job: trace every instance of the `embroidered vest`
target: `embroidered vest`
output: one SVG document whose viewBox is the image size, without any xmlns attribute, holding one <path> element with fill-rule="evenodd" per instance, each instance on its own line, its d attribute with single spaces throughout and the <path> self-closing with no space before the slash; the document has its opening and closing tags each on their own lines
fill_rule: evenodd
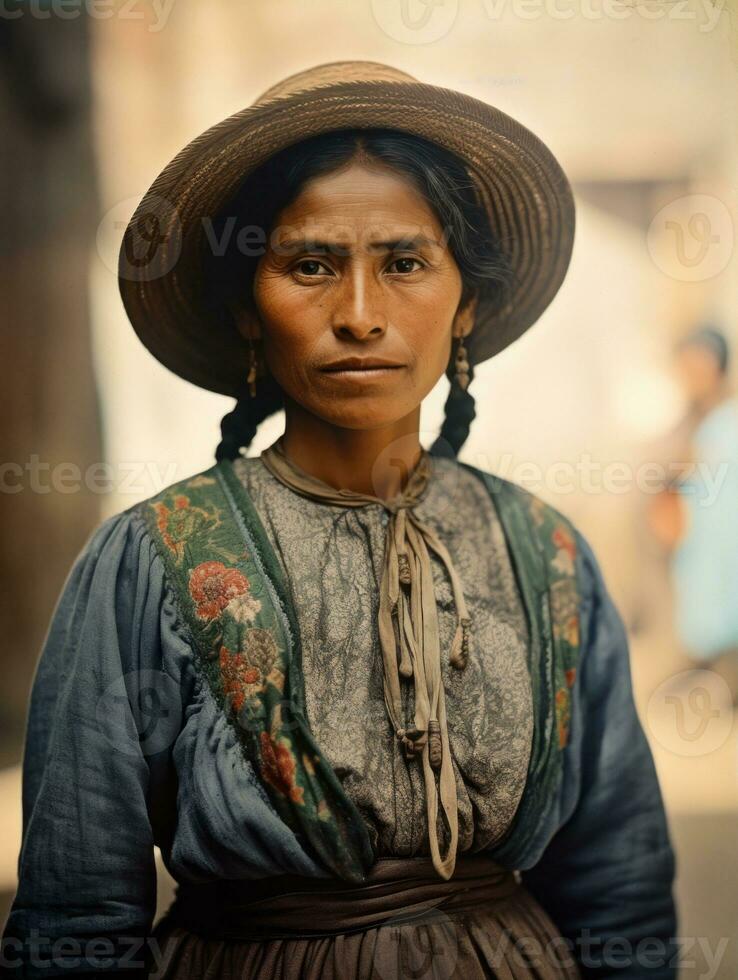
<svg viewBox="0 0 738 980">
<path fill-rule="evenodd" d="M 253 503 L 229 460 L 223 460 L 204 471 L 172 485 L 130 509 L 140 512 L 161 556 L 195 646 L 196 663 L 221 710 L 225 712 L 280 818 L 294 831 L 302 846 L 335 875 L 359 883 L 376 859 L 365 822 L 317 744 L 306 720 L 299 631 L 278 562 Z M 515 484 L 462 463 L 486 484 L 503 526 L 528 621 L 530 637 L 528 656 L 534 708 L 534 730 L 526 786 L 513 820 L 503 838 L 486 852 L 501 862 L 513 860 L 522 843 L 534 833 L 558 787 L 562 772 L 562 751 L 567 743 L 570 712 L 570 691 L 575 677 L 579 648 L 579 606 L 575 567 L 575 537 L 571 525 L 560 513 Z"/>
</svg>

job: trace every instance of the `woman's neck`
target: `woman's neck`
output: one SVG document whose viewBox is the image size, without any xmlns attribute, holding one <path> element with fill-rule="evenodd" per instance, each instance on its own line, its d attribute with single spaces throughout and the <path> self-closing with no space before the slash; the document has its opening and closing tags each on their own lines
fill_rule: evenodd
<svg viewBox="0 0 738 980">
<path fill-rule="evenodd" d="M 402 491 L 420 459 L 422 450 L 419 438 L 420 406 L 409 415 L 386 427 L 365 430 L 336 427 L 314 416 L 286 411 L 286 421 L 282 444 L 285 454 L 301 469 L 333 487 L 371 495 L 388 501 Z"/>
</svg>

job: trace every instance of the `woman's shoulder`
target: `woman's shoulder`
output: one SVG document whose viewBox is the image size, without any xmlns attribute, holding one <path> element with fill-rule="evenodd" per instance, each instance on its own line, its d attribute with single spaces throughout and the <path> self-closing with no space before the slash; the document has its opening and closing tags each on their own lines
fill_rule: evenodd
<svg viewBox="0 0 738 980">
<path fill-rule="evenodd" d="M 84 566 L 93 566 L 99 570 L 116 566 L 129 559 L 136 552 L 143 558 L 148 541 L 147 530 L 134 508 L 130 507 L 100 520 L 89 533 L 78 552 L 69 575 L 76 573 Z"/>
<path fill-rule="evenodd" d="M 234 499 L 238 482 L 232 467 L 221 462 L 166 485 L 155 493 L 135 503 L 123 513 L 130 522 L 143 529 L 148 541 L 160 557 L 171 576 L 183 563 L 183 558 L 193 559 L 193 551 L 218 550 L 236 543 L 239 537 L 237 512 L 244 498 Z"/>
<path fill-rule="evenodd" d="M 483 483 L 502 521 L 509 544 L 514 547 L 531 541 L 555 578 L 564 577 L 576 577 L 582 598 L 589 598 L 593 590 L 602 585 L 600 568 L 589 541 L 573 518 L 548 500 L 522 485 L 491 471 L 466 463 L 458 462 L 457 466 Z"/>
<path fill-rule="evenodd" d="M 546 519 L 574 527 L 572 522 L 562 511 L 539 495 L 523 486 L 496 473 L 471 464 L 466 462 L 457 461 L 456 465 L 467 473 L 472 474 L 486 486 L 488 492 L 492 498 L 507 502 L 512 501 L 524 507 L 533 520 L 535 526 L 541 526 Z"/>
<path fill-rule="evenodd" d="M 206 497 L 217 491 L 219 484 L 218 472 L 223 470 L 223 464 L 215 463 L 209 467 L 183 477 L 161 487 L 149 496 L 135 502 L 117 516 L 129 515 L 134 518 L 140 518 L 148 512 L 161 510 L 161 505 L 175 501 L 182 496 Z"/>
<path fill-rule="evenodd" d="M 208 486 L 215 481 L 206 470 L 172 483 L 118 512 L 104 518 L 94 525 L 79 549 L 68 573 L 62 595 L 68 598 L 81 592 L 97 606 L 104 595 L 117 602 L 129 601 L 137 595 L 145 595 L 152 599 L 169 596 L 171 583 L 168 579 L 163 544 L 174 544 L 173 534 L 181 537 L 186 527 L 183 521 L 190 501 L 187 495 L 189 489 Z"/>
</svg>

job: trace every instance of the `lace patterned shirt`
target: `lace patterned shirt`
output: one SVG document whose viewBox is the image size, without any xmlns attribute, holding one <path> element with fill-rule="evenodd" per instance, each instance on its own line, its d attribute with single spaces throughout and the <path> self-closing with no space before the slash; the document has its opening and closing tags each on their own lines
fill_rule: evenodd
<svg viewBox="0 0 738 980">
<path fill-rule="evenodd" d="M 234 468 L 253 501 L 288 582 L 300 629 L 307 715 L 311 729 L 346 790 L 369 825 L 372 841 L 383 855 L 429 854 L 423 775 L 417 761 L 407 760 L 397 744 L 384 702 L 382 660 L 377 623 L 379 586 L 384 558 L 387 511 L 378 503 L 352 508 L 309 499 L 280 482 L 256 456 L 236 461 Z M 441 562 L 431 551 L 438 614 L 448 727 L 457 787 L 459 822 L 459 852 L 490 847 L 504 833 L 513 817 L 525 785 L 533 727 L 530 679 L 526 659 L 527 625 L 501 526 L 487 490 L 476 476 L 449 459 L 433 457 L 431 478 L 415 509 L 418 516 L 432 526 L 449 551 L 462 581 L 472 623 L 469 664 L 462 672 L 449 666 L 448 656 L 456 623 L 451 586 Z M 413 679 L 401 679 L 406 720 L 413 718 Z"/>
</svg>

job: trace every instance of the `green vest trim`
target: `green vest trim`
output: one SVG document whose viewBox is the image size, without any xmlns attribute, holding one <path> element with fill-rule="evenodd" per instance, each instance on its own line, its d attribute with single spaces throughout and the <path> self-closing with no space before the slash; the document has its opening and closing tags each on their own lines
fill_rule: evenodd
<svg viewBox="0 0 738 980">
<path fill-rule="evenodd" d="M 220 708 L 225 712 L 280 818 L 294 831 L 307 851 L 338 877 L 360 883 L 376 859 L 367 826 L 317 744 L 307 722 L 298 625 L 276 557 L 252 501 L 228 459 L 171 486 L 133 507 L 141 514 L 161 556 L 194 641 L 197 665 Z M 578 594 L 575 575 L 575 540 L 572 527 L 560 513 L 514 484 L 467 466 L 486 483 L 502 522 L 530 627 L 529 661 L 535 718 L 533 741 L 526 787 L 510 828 L 490 853 L 504 862 L 534 833 L 561 776 L 561 752 L 568 739 L 570 696 L 578 657 Z"/>
<path fill-rule="evenodd" d="M 534 729 L 526 785 L 515 815 L 504 836 L 488 852 L 502 862 L 513 860 L 537 830 L 550 802 L 558 792 L 563 772 L 563 750 L 568 743 L 571 714 L 571 689 L 575 681 L 580 648 L 579 609 L 579 591 L 576 573 L 576 540 L 573 526 L 561 513 L 518 485 L 465 464 L 461 464 L 481 478 L 489 491 L 504 530 L 516 578 L 526 612 L 529 630 L 528 658 L 534 713 Z"/>
<path fill-rule="evenodd" d="M 218 705 L 224 710 L 279 816 L 324 865 L 340 877 L 360 883 L 375 857 L 366 825 L 315 742 L 305 719 L 300 644 L 296 621 L 286 594 L 277 561 L 253 505 L 228 460 L 191 478 L 178 482 L 138 506 L 155 542 L 196 645 L 197 663 Z"/>
</svg>

